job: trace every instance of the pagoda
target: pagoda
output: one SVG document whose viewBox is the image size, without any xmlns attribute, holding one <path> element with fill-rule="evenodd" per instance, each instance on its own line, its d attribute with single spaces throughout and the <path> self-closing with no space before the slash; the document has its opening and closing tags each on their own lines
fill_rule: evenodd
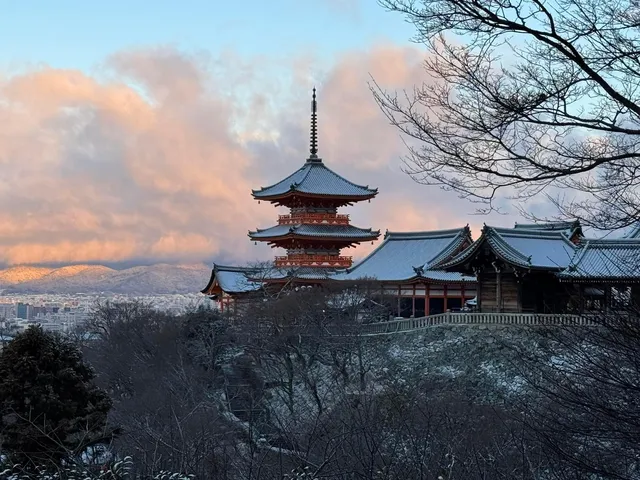
<svg viewBox="0 0 640 480">
<path fill-rule="evenodd" d="M 287 214 L 279 215 L 278 224 L 272 227 L 249 232 L 249 237 L 254 241 L 266 242 L 273 248 L 277 247 L 286 249 L 286 256 L 275 256 L 275 267 L 291 270 L 300 267 L 307 271 L 329 272 L 333 269 L 349 268 L 352 264 L 352 257 L 341 255 L 341 249 L 355 246 L 362 242 L 376 240 L 381 232 L 356 227 L 350 224 L 349 214 L 338 213 L 338 208 L 373 198 L 377 195 L 378 191 L 365 186 L 354 184 L 327 167 L 318 155 L 316 90 L 314 87 L 312 101 L 310 155 L 302 167 L 278 183 L 252 191 L 253 198 L 270 202 L 277 206 L 285 206 L 291 211 Z"/>
</svg>

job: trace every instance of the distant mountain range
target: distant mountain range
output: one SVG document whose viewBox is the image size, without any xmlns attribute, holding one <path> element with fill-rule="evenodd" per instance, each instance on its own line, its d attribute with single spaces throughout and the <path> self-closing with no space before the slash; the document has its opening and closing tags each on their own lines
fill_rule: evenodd
<svg viewBox="0 0 640 480">
<path fill-rule="evenodd" d="M 135 267 L 122 270 L 117 270 L 101 265 L 78 265 L 55 268 L 24 266 L 11 267 L 0 271 L 0 290 L 4 293 L 52 293 L 62 294 L 85 293 L 126 293 L 139 295 L 175 293 L 196 293 L 205 287 L 210 277 L 211 267 L 203 264 L 181 265 L 158 264 L 156 265 Z"/>
</svg>

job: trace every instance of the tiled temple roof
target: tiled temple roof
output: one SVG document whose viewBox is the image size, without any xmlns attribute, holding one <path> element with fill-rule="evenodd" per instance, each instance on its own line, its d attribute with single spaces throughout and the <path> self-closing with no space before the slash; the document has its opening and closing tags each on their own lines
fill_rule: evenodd
<svg viewBox="0 0 640 480">
<path fill-rule="evenodd" d="M 207 293 L 216 281 L 221 289 L 227 293 L 245 293 L 261 289 L 261 284 L 250 280 L 251 276 L 256 274 L 257 268 L 230 266 L 226 266 L 214 264 L 212 271 L 211 277 L 208 284 L 200 293 Z"/>
<path fill-rule="evenodd" d="M 627 239 L 592 239 L 584 241 L 567 268 L 558 274 L 559 278 L 565 281 L 625 281 L 640 282 L 640 238 Z"/>
<path fill-rule="evenodd" d="M 209 283 L 203 292 L 209 291 L 215 280 L 226 293 L 245 293 L 257 290 L 261 287 L 261 282 L 287 279 L 352 281 L 369 279 L 381 281 L 400 282 L 423 279 L 446 283 L 475 282 L 475 278 L 450 270 L 467 263 L 486 243 L 499 258 L 521 268 L 555 271 L 560 279 L 567 282 L 640 283 L 640 238 L 608 239 L 584 239 L 577 245 L 573 244 L 561 230 L 539 230 L 519 228 L 484 227 L 481 237 L 460 253 L 456 254 L 471 239 L 468 228 L 426 232 L 388 232 L 383 241 L 373 252 L 352 268 L 340 271 L 310 267 L 286 268 L 267 267 L 267 271 L 259 271 L 258 267 L 234 267 L 215 265 Z M 319 225 L 304 225 L 313 229 L 337 226 Z M 290 226 L 273 227 L 289 230 Z"/>
<path fill-rule="evenodd" d="M 240 294 L 254 292 L 261 289 L 264 284 L 271 282 L 291 279 L 310 280 L 324 280 L 329 279 L 334 270 L 327 268 L 300 267 L 298 268 L 276 268 L 271 264 L 266 264 L 262 266 L 252 267 L 225 266 L 214 264 L 209 282 L 201 292 L 207 294 L 215 283 L 227 294 Z"/>
<path fill-rule="evenodd" d="M 638 222 L 637 222 L 625 236 L 625 238 L 634 239 L 640 239 L 640 221 Z"/>
<path fill-rule="evenodd" d="M 281 181 L 273 185 L 252 191 L 254 198 L 259 199 L 268 199 L 274 197 L 279 197 L 293 192 L 322 196 L 328 196 L 348 197 L 358 201 L 374 197 L 378 192 L 377 188 L 373 189 L 353 183 L 326 167 L 323 162 L 309 160 L 298 170 Z"/>
<path fill-rule="evenodd" d="M 445 282 L 474 282 L 475 278 L 462 275 L 458 273 L 432 270 L 432 266 L 438 262 L 448 258 L 470 241 L 470 232 L 468 227 L 456 229 L 426 232 L 387 232 L 383 241 L 377 248 L 358 264 L 333 276 L 334 280 L 346 280 L 375 279 L 381 281 L 404 281 L 413 279 L 422 278 Z"/>
<path fill-rule="evenodd" d="M 348 224 L 342 225 L 326 225 L 304 224 L 297 225 L 279 225 L 265 229 L 259 229 L 249 232 L 249 236 L 253 239 L 284 238 L 290 235 L 312 238 L 336 238 L 353 239 L 354 241 L 371 240 L 376 239 L 381 232 L 370 229 L 362 229 Z"/>
<path fill-rule="evenodd" d="M 579 220 L 575 219 L 576 220 L 549 222 L 524 224 L 515 222 L 514 229 L 519 230 L 532 230 L 555 231 L 563 232 L 570 239 L 572 239 L 574 235 L 578 235 L 582 236 L 582 227 Z"/>
<path fill-rule="evenodd" d="M 572 243 L 564 232 L 560 230 L 527 229 L 523 228 L 504 228 L 485 226 L 482 231 L 482 235 L 468 248 L 447 262 L 438 263 L 437 267 L 449 270 L 464 264 L 472 258 L 486 243 L 497 256 L 506 262 L 522 268 L 535 269 L 561 270 L 567 267 L 574 256 L 577 249 L 576 245 Z"/>
<path fill-rule="evenodd" d="M 335 271 L 333 269 L 326 267 L 289 267 L 285 268 L 273 268 L 265 272 L 267 277 L 265 280 L 274 281 L 288 279 L 313 280 L 326 280 L 331 278 L 331 274 Z"/>
</svg>

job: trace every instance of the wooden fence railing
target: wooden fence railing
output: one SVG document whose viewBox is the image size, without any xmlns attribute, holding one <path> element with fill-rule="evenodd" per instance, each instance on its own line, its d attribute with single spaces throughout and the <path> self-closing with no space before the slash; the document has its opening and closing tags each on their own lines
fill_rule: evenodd
<svg viewBox="0 0 640 480">
<path fill-rule="evenodd" d="M 274 333 L 274 328 L 282 334 L 303 338 L 366 336 L 374 336 L 404 333 L 418 333 L 430 327 L 441 325 L 456 325 L 479 326 L 483 325 L 538 326 L 596 326 L 601 325 L 607 320 L 601 315 L 540 314 L 520 313 L 453 313 L 450 312 L 417 318 L 401 318 L 385 322 L 366 324 L 357 324 L 310 326 L 297 326 L 277 327 L 269 324 L 265 324 L 251 330 L 244 330 L 238 335 L 246 335 L 252 337 L 256 335 L 267 337 Z"/>
<path fill-rule="evenodd" d="M 361 325 L 358 330 L 361 335 L 376 335 L 415 331 L 438 325 L 513 325 L 573 325 L 580 326 L 595 325 L 596 323 L 587 316 L 581 315 L 555 314 L 494 313 L 493 313 L 445 313 L 423 317 L 392 320 L 392 321 Z"/>
</svg>

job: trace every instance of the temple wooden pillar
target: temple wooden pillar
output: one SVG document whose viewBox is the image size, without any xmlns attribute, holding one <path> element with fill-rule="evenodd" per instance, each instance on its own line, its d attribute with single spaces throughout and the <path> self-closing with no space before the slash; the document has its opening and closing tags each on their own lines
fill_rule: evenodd
<svg viewBox="0 0 640 480">
<path fill-rule="evenodd" d="M 443 286 L 444 296 L 443 307 L 443 311 L 445 314 L 448 310 L 448 294 L 447 285 L 445 285 Z"/>
<path fill-rule="evenodd" d="M 496 275 L 496 312 L 502 312 L 502 289 L 501 268 L 494 264 L 493 264 Z"/>
<path fill-rule="evenodd" d="M 483 286 L 482 277 L 480 269 L 474 267 L 472 270 L 473 273 L 476 278 L 476 303 L 475 310 L 478 312 L 482 312 L 482 304 L 481 299 L 482 295 L 481 294 Z"/>
<path fill-rule="evenodd" d="M 427 317 L 430 313 L 430 284 L 426 284 L 425 287 L 425 314 Z"/>
<path fill-rule="evenodd" d="M 607 286 L 604 286 L 604 300 L 603 311 L 608 313 L 611 309 L 611 288 L 609 285 L 605 285 Z"/>
</svg>

